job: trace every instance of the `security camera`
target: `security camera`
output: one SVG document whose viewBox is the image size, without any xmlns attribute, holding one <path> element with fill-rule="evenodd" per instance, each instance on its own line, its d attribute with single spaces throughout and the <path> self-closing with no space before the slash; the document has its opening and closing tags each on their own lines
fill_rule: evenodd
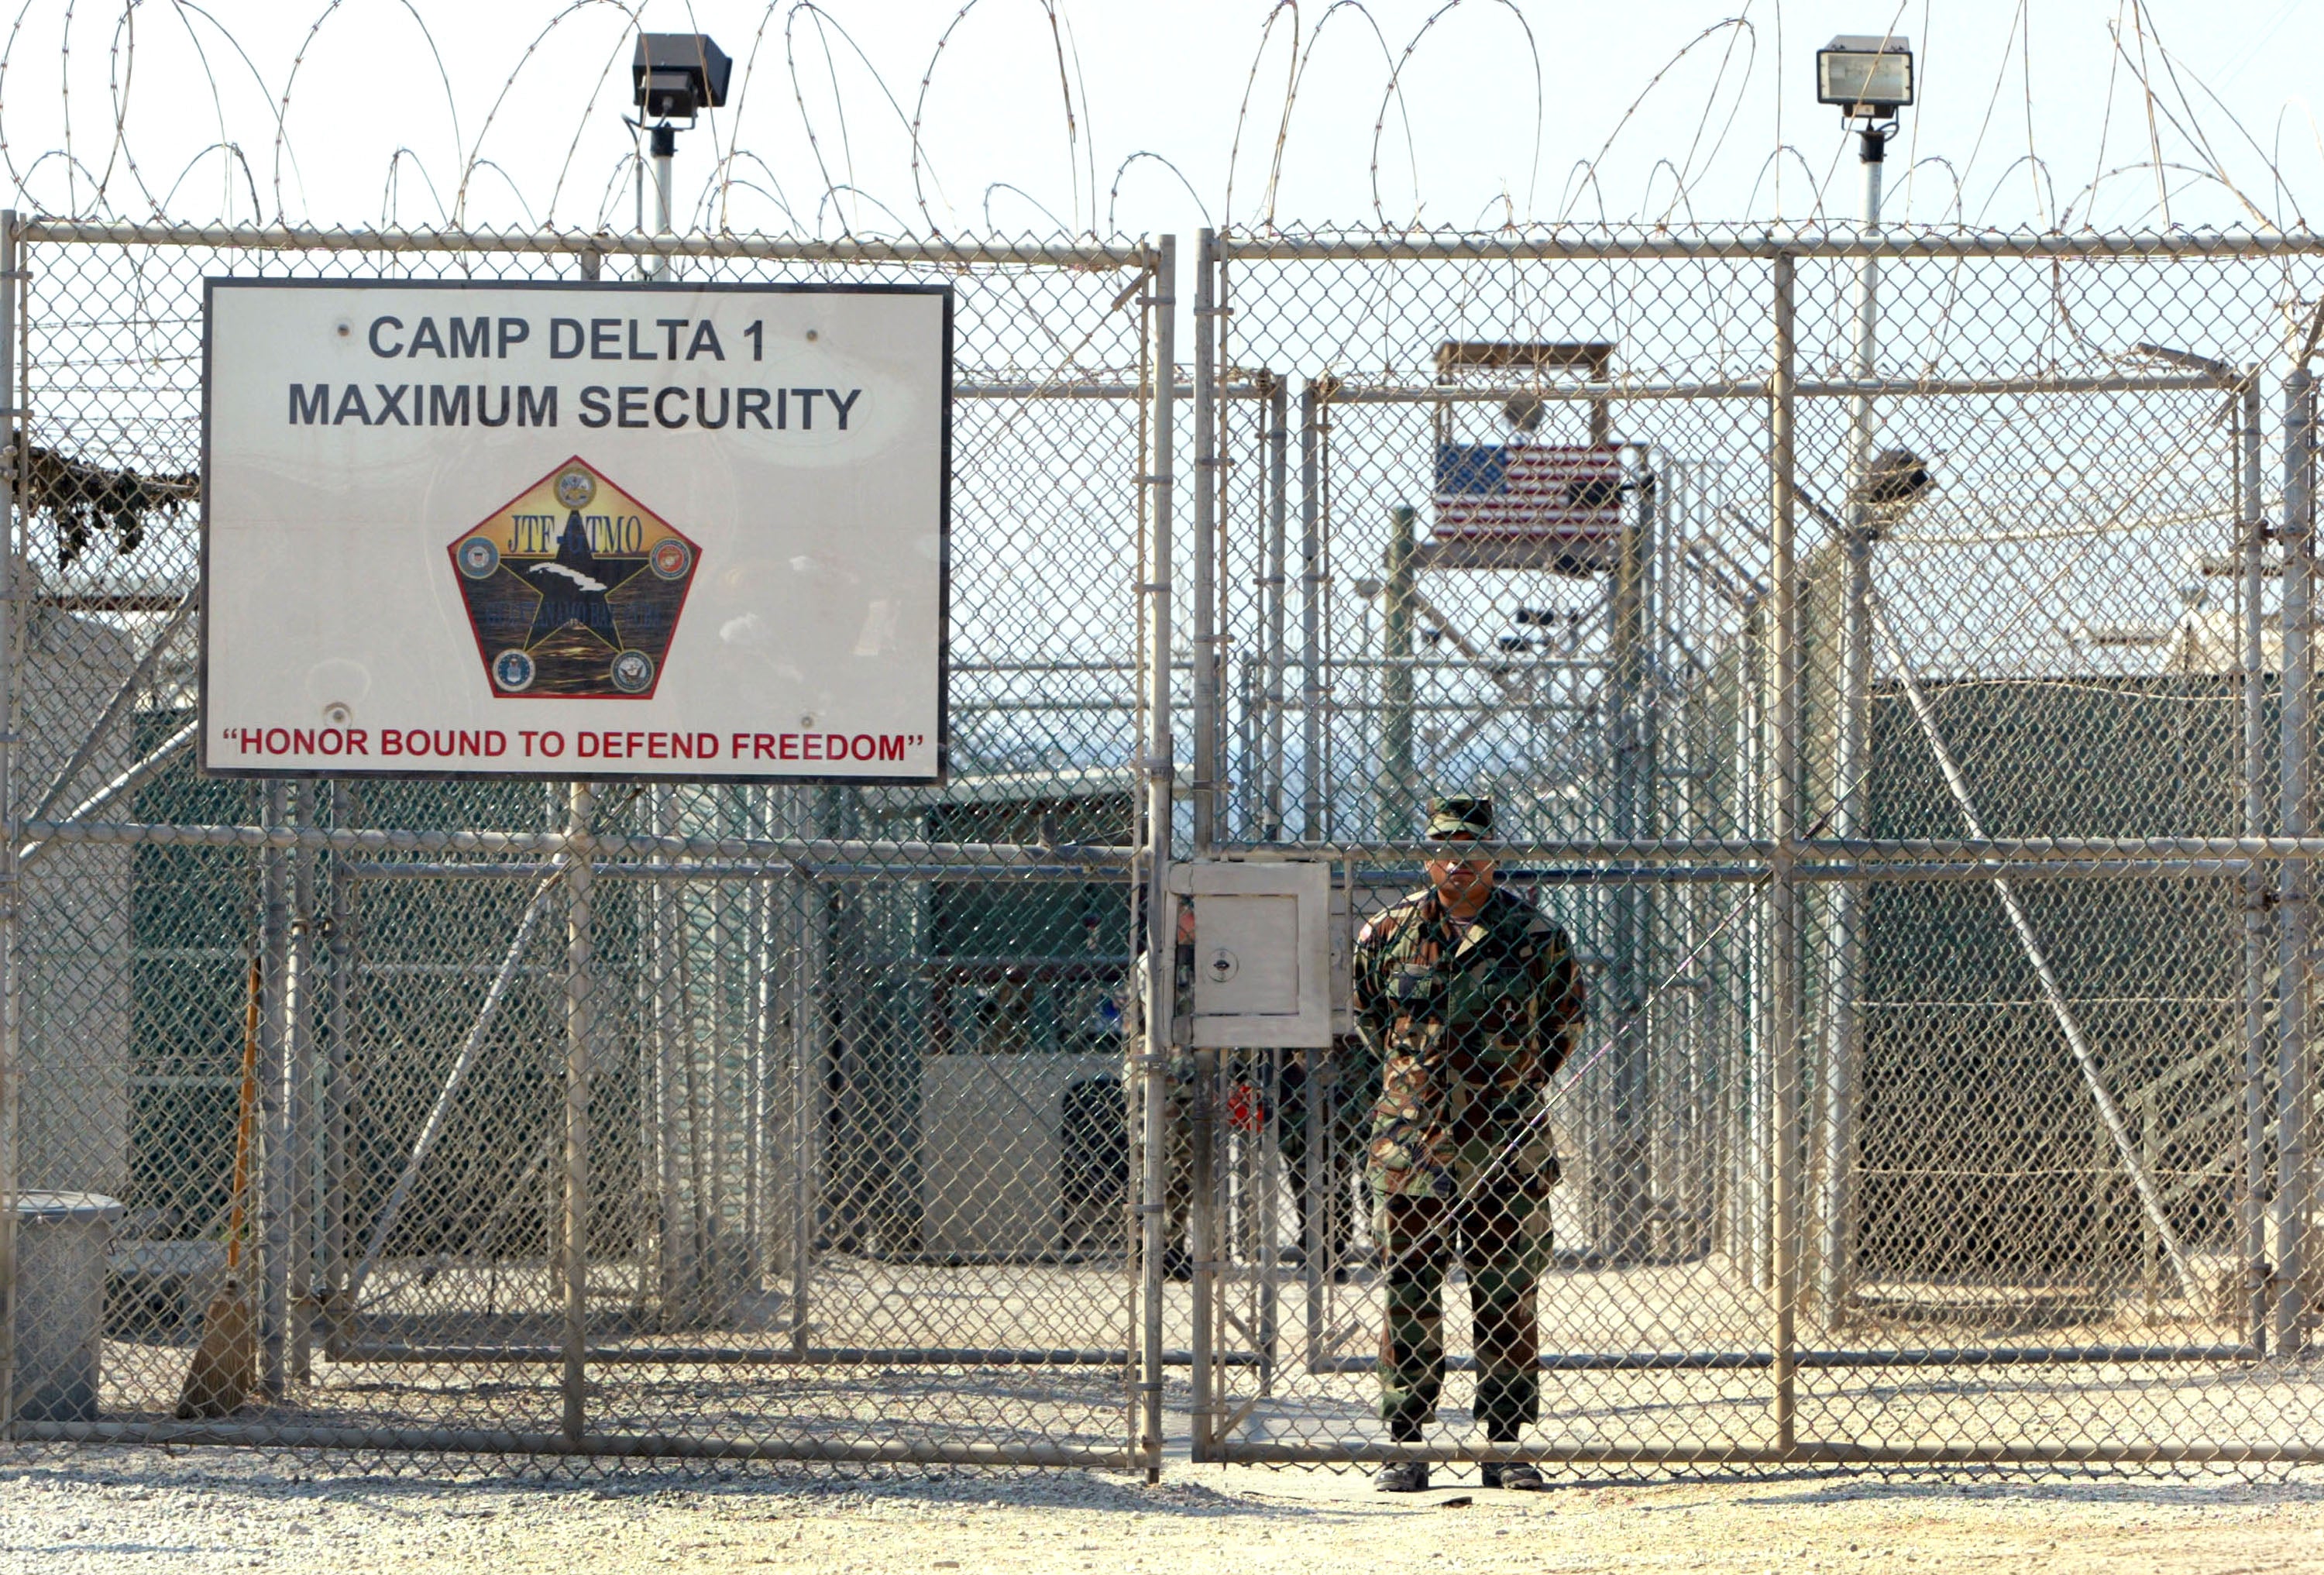
<svg viewBox="0 0 2324 1575">
<path fill-rule="evenodd" d="M 1860 482 L 1852 490 L 1852 498 L 1876 515 L 1889 520 L 1899 518 L 1934 488 L 1936 480 L 1923 459 L 1907 447 L 1884 449 L 1871 460 Z"/>
<path fill-rule="evenodd" d="M 633 103 L 648 119 L 694 119 L 704 109 L 722 106 L 725 103 L 732 61 L 706 34 L 642 33 L 638 36 L 632 63 Z"/>
</svg>

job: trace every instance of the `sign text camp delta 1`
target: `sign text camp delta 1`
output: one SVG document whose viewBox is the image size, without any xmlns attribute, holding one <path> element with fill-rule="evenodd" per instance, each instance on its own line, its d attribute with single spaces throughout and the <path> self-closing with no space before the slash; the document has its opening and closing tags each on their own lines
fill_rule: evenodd
<svg viewBox="0 0 2324 1575">
<path fill-rule="evenodd" d="M 940 287 L 359 284 L 218 280 L 210 283 L 207 371 L 203 761 L 208 770 L 240 774 L 516 775 L 688 779 L 930 781 L 944 771 L 951 295 Z"/>
<path fill-rule="evenodd" d="M 490 377 L 490 367 L 451 367 L 452 362 L 503 362 L 534 339 L 539 324 L 529 317 L 420 315 L 413 324 L 384 312 L 370 321 L 364 340 L 374 357 L 389 364 L 368 380 L 290 384 L 286 416 L 292 424 L 457 427 L 556 427 L 562 409 L 585 429 L 606 428 L 814 432 L 819 410 L 827 429 L 845 431 L 863 390 L 747 382 L 750 367 L 766 362 L 766 323 L 761 318 L 742 325 L 731 372 L 727 346 L 714 318 L 548 318 L 545 327 L 549 361 L 684 364 L 691 382 L 515 384 Z"/>
</svg>

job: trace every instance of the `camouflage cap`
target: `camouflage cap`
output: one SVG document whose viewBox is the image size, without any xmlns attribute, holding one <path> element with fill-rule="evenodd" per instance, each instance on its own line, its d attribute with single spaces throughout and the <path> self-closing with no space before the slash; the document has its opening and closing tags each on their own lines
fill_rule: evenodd
<svg viewBox="0 0 2324 1575">
<path fill-rule="evenodd" d="M 1492 800 L 1488 797 L 1462 795 L 1441 797 L 1433 802 L 1426 834 L 1431 838 L 1463 837 L 1482 838 L 1491 834 L 1493 820 Z"/>
</svg>

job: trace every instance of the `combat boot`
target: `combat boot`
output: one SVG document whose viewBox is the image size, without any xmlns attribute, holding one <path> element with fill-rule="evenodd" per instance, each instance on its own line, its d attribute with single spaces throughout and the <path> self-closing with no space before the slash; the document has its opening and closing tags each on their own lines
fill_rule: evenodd
<svg viewBox="0 0 2324 1575">
<path fill-rule="evenodd" d="M 1375 1478 L 1376 1489 L 1382 1492 L 1406 1493 L 1426 1491 L 1430 1486 L 1430 1468 L 1425 1460 L 1406 1460 L 1389 1463 L 1381 1468 Z"/>
<path fill-rule="evenodd" d="M 1528 1461 L 1488 1462 L 1481 1467 L 1482 1486 L 1487 1488 L 1514 1491 L 1543 1491 L 1548 1485 L 1538 1469 Z"/>
</svg>

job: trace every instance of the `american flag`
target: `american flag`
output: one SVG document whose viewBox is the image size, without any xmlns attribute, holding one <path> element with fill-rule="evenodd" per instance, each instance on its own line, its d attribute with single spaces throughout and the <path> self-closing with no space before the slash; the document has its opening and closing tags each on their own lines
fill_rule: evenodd
<svg viewBox="0 0 2324 1575">
<path fill-rule="evenodd" d="M 1620 533 L 1623 474 L 1617 446 L 1563 446 L 1519 442 L 1504 445 L 1440 444 L 1437 449 L 1434 493 L 1435 533 L 1440 539 L 1470 540 L 1489 538 L 1566 545 L 1575 557 L 1610 548 Z"/>
</svg>

